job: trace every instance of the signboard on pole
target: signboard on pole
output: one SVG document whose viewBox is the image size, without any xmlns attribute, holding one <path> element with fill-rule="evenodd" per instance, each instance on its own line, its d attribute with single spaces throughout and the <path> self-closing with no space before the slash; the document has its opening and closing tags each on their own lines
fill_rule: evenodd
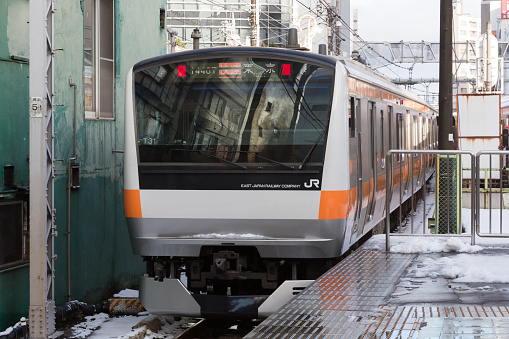
<svg viewBox="0 0 509 339">
<path fill-rule="evenodd" d="M 508 12 L 508 7 L 509 1 L 507 0 L 501 0 L 501 19 L 509 19 Z"/>
</svg>

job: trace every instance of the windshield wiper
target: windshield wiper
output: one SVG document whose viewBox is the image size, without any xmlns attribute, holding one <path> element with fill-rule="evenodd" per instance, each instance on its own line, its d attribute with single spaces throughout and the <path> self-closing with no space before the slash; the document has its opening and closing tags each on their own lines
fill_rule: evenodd
<svg viewBox="0 0 509 339">
<path fill-rule="evenodd" d="M 231 152 L 237 153 L 241 153 L 252 154 L 261 159 L 265 160 L 269 162 L 274 163 L 287 168 L 294 170 L 295 168 L 294 166 L 288 165 L 280 162 L 260 155 L 256 152 L 244 151 L 240 151 L 233 151 Z"/>
<path fill-rule="evenodd" d="M 174 149 L 172 150 L 179 151 L 195 152 L 201 155 L 213 158 L 221 161 L 241 168 L 245 170 L 247 167 L 225 159 L 209 153 L 203 152 L 201 150 L 187 149 Z M 256 152 L 244 151 L 240 150 L 236 150 L 234 151 L 222 151 L 225 153 L 240 153 L 253 154 L 254 156 L 267 161 L 284 167 L 293 170 L 295 169 L 295 166 L 289 165 L 260 155 Z"/>
<path fill-rule="evenodd" d="M 303 167 L 309 159 L 316 147 L 319 143 L 325 132 L 325 130 L 324 130 L 312 146 L 306 155 L 303 160 L 300 164 L 298 168 L 300 170 L 302 170 Z"/>
<path fill-rule="evenodd" d="M 172 149 L 175 151 L 181 151 L 192 152 L 197 153 L 203 156 L 208 157 L 219 160 L 219 161 L 241 168 L 245 170 L 248 168 L 244 166 L 225 159 L 209 153 L 201 151 L 202 150 L 186 149 Z"/>
</svg>

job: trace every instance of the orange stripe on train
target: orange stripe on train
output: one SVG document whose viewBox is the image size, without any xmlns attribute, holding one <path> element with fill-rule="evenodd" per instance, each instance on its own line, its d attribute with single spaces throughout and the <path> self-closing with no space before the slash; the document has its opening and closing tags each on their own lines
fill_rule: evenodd
<svg viewBox="0 0 509 339">
<path fill-rule="evenodd" d="M 350 208 L 356 200 L 357 196 L 357 188 L 353 188 L 353 189 L 341 191 L 322 191 L 320 196 L 319 219 L 323 220 L 332 219 L 342 219 L 346 218 L 349 214 Z"/>
<path fill-rule="evenodd" d="M 142 218 L 141 203 L 140 194 L 140 190 L 124 190 L 124 201 L 125 213 L 126 217 L 135 218 Z"/>
</svg>

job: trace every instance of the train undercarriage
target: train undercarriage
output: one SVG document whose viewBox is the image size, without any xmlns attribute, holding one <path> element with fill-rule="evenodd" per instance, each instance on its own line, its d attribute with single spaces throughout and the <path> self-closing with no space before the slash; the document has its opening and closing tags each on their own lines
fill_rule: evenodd
<svg viewBox="0 0 509 339">
<path fill-rule="evenodd" d="M 199 258 L 155 257 L 145 257 L 147 268 L 147 275 L 157 281 L 172 278 L 180 279 L 190 292 L 195 294 L 222 295 L 232 296 L 239 295 L 269 295 L 275 290 L 286 280 L 314 280 L 333 266 L 336 261 L 332 258 L 328 259 L 271 259 L 261 258 L 255 247 L 225 247 L 203 246 Z"/>
</svg>

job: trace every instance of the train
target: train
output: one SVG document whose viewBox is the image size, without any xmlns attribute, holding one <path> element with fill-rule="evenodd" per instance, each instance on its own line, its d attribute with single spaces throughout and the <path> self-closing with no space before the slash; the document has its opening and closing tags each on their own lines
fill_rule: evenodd
<svg viewBox="0 0 509 339">
<path fill-rule="evenodd" d="M 386 153 L 392 149 L 435 149 L 437 145 L 437 111 L 415 95 L 395 85 L 361 63 L 347 58 L 329 56 L 295 49 L 256 47 L 216 47 L 169 54 L 137 62 L 126 77 L 124 180 L 124 201 L 127 224 L 134 253 L 144 258 L 147 272 L 140 279 L 140 301 L 149 312 L 183 316 L 208 317 L 265 318 L 329 269 L 363 237 L 382 229 L 386 199 Z M 392 210 L 420 189 L 430 163 L 412 155 L 398 155 L 395 162 Z"/>
</svg>

